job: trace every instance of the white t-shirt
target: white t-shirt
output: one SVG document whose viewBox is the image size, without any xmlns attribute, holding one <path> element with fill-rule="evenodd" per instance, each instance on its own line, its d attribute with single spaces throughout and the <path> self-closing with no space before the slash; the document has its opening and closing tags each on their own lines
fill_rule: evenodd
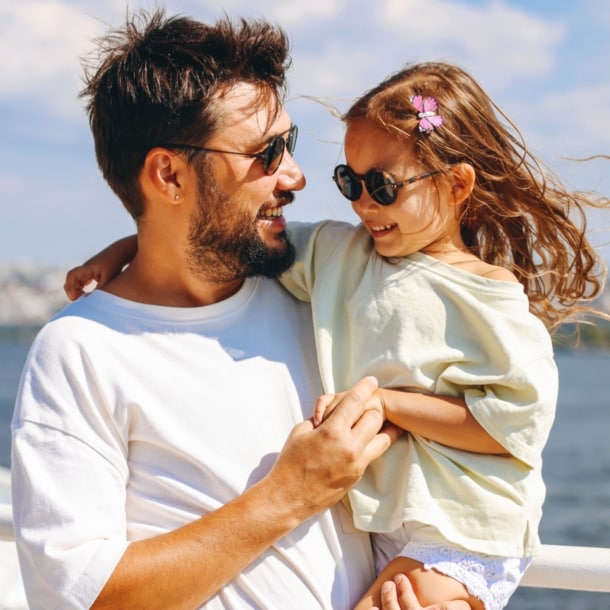
<svg viewBox="0 0 610 610">
<path fill-rule="evenodd" d="M 130 542 L 163 533 L 189 523 L 232 499 L 266 475 L 294 425 L 308 416 L 321 389 L 315 360 L 309 308 L 290 297 L 274 280 L 251 279 L 230 299 L 202 308 L 173 308 L 138 304 L 98 291 L 70 305 L 42 329 L 32 347 L 23 373 L 13 423 L 13 490 L 14 516 L 21 566 L 31 608 L 87 608 L 95 600 Z M 368 536 L 355 530 L 345 509 L 339 506 L 308 521 L 274 545 L 203 607 L 209 610 L 247 608 L 276 609 L 351 608 L 374 579 L 374 572 Z"/>
<path fill-rule="evenodd" d="M 374 532 L 391 532 L 407 521 L 432 525 L 446 540 L 475 552 L 510 557 L 531 556 L 539 546 L 538 529 L 545 492 L 541 471 L 543 450 L 554 418 L 558 384 L 551 340 L 542 322 L 529 312 L 529 303 L 521 284 L 481 277 L 421 253 L 390 261 L 376 254 L 367 230 L 344 223 L 326 222 L 315 225 L 292 223 L 288 230 L 298 252 L 298 261 L 280 280 L 298 298 L 312 303 L 319 367 L 326 392 L 344 391 L 365 375 L 375 375 L 381 386 L 444 396 L 463 397 L 471 413 L 484 429 L 511 454 L 503 457 L 457 450 L 411 433 L 403 436 L 380 458 L 372 463 L 349 496 L 356 526 Z"/>
</svg>

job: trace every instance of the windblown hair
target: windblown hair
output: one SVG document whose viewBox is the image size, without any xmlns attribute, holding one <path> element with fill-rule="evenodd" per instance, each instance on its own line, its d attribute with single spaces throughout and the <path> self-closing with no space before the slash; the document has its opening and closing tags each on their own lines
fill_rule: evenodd
<svg viewBox="0 0 610 610">
<path fill-rule="evenodd" d="M 222 103 L 216 103 L 225 91 L 238 82 L 252 83 L 259 89 L 261 102 L 271 96 L 278 114 L 286 92 L 285 72 L 291 64 L 288 40 L 283 30 L 264 21 L 242 19 L 236 24 L 225 18 L 210 26 L 186 17 L 178 16 L 167 18 L 161 9 L 151 15 L 142 11 L 131 17 L 123 28 L 114 30 L 99 40 L 94 63 L 85 64 L 85 85 L 80 95 L 87 100 L 87 107 L 98 163 L 105 179 L 135 219 L 143 213 L 143 200 L 138 185 L 138 177 L 149 149 L 167 142 L 202 145 L 222 126 Z"/>
<path fill-rule="evenodd" d="M 443 61 L 408 65 L 359 98 L 343 116 L 345 124 L 358 120 L 366 120 L 413 146 L 417 159 L 425 168 L 445 170 L 461 161 L 472 165 L 477 175 L 474 190 L 462 210 L 461 231 L 464 242 L 474 254 L 486 262 L 510 269 L 524 286 L 532 310 L 549 328 L 576 317 L 579 313 L 601 315 L 587 303 L 602 291 L 606 272 L 603 260 L 586 239 L 586 208 L 608 206 L 607 200 L 582 193 L 568 192 L 557 177 L 527 150 L 524 140 L 516 127 L 471 76 L 460 68 Z M 436 98 L 443 121 L 441 126 L 427 133 L 419 132 L 418 112 L 410 102 L 413 95 Z"/>
</svg>

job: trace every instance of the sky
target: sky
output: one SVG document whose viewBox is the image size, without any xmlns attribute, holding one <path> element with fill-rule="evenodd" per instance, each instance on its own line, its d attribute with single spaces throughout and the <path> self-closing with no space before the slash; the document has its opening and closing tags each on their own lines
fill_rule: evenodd
<svg viewBox="0 0 610 610">
<path fill-rule="evenodd" d="M 343 124 L 324 105 L 310 98 L 322 99 L 343 112 L 357 96 L 411 61 L 450 60 L 468 70 L 518 126 L 531 150 L 545 161 L 570 188 L 610 195 L 610 161 L 577 162 L 572 159 L 610 153 L 610 2 L 603 0 L 347 0 L 170 0 L 155 2 L 147 0 L 0 0 L 0 163 L 0 265 L 29 264 L 72 267 L 112 241 L 135 230 L 132 220 L 103 180 L 96 164 L 87 118 L 78 93 L 82 85 L 82 58 L 92 54 L 96 37 L 123 23 L 128 10 L 164 8 L 168 14 L 186 14 L 206 22 L 227 16 L 264 17 L 283 26 L 290 38 L 293 58 L 287 108 L 300 133 L 295 156 L 308 179 L 307 187 L 286 210 L 286 218 L 310 221 L 329 218 L 358 222 L 347 200 L 343 199 L 330 178 L 334 166 L 342 161 Z M 590 215 L 590 238 L 610 261 L 610 212 Z"/>
</svg>

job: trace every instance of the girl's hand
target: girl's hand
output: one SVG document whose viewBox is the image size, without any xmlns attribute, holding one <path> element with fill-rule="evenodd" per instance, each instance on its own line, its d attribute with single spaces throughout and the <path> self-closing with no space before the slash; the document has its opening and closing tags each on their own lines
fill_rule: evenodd
<svg viewBox="0 0 610 610">
<path fill-rule="evenodd" d="M 64 285 L 64 289 L 69 299 L 73 301 L 86 292 L 90 292 L 95 288 L 101 288 L 120 273 L 126 264 L 133 260 L 137 252 L 137 237 L 133 235 L 114 242 L 82 264 L 68 271 Z M 88 285 L 95 281 L 95 285 Z"/>
<path fill-rule="evenodd" d="M 319 426 L 334 410 L 338 404 L 342 401 L 346 393 L 341 392 L 334 394 L 324 394 L 317 399 L 314 409 L 312 420 L 315 427 Z M 383 398 L 383 390 L 378 388 L 367 401 L 366 406 L 366 410 L 378 410 L 381 414 L 384 421 L 386 419 Z"/>
<path fill-rule="evenodd" d="M 72 302 L 85 293 L 90 292 L 95 288 L 104 284 L 108 279 L 105 275 L 102 267 L 95 264 L 85 263 L 85 264 L 75 267 L 67 272 L 64 288 L 65 293 Z"/>
</svg>

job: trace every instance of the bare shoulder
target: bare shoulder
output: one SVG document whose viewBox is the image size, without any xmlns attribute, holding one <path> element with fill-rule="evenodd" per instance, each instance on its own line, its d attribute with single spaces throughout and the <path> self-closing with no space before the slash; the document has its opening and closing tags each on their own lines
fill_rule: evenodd
<svg viewBox="0 0 610 610">
<path fill-rule="evenodd" d="M 518 280 L 514 274 L 509 270 L 503 267 L 489 264 L 482 261 L 474 264 L 471 272 L 484 277 L 496 280 L 518 283 Z"/>
<path fill-rule="evenodd" d="M 461 269 L 480 276 L 496 280 L 518 283 L 518 280 L 512 272 L 506 268 L 490 264 L 477 258 L 472 260 L 466 261 L 459 265 Z"/>
<path fill-rule="evenodd" d="M 501 281 L 519 283 L 518 279 L 511 271 L 506 268 L 488 263 L 482 260 L 472 253 L 460 251 L 440 254 L 435 255 L 430 253 L 429 254 L 450 265 L 457 267 L 466 272 L 483 277 Z"/>
</svg>

